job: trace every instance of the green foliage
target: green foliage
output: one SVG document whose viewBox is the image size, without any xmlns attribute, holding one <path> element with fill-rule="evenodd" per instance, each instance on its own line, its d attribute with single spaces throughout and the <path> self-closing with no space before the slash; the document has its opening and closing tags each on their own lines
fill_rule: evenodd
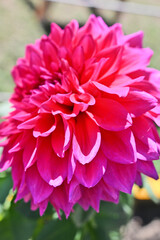
<svg viewBox="0 0 160 240">
<path fill-rule="evenodd" d="M 8 172 L 8 176 L 6 173 L 1 173 L 0 176 L 0 204 L 3 204 L 8 194 L 10 189 L 11 189 L 12 185 L 12 180 L 10 175 Z"/>
</svg>

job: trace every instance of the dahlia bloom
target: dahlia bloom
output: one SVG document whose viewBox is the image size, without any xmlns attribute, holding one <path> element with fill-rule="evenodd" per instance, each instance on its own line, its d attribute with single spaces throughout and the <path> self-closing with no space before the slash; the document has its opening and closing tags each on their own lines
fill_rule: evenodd
<svg viewBox="0 0 160 240">
<path fill-rule="evenodd" d="M 152 161 L 158 159 L 160 155 L 160 140 L 154 122 L 160 127 L 160 71 L 147 67 L 153 52 L 148 48 L 142 48 L 143 32 L 139 32 L 125 36 L 119 23 L 108 27 L 101 18 L 91 15 L 86 24 L 80 29 L 76 20 L 71 21 L 63 30 L 53 22 L 51 26 L 51 32 L 49 36 L 44 35 L 33 44 L 27 46 L 24 58 L 19 59 L 12 71 L 12 75 L 15 82 L 15 89 L 10 101 L 14 109 L 0 126 L 0 135 L 3 152 L 0 162 L 1 172 L 11 167 L 13 182 L 13 188 L 17 190 L 16 202 L 22 198 L 26 201 L 31 201 L 31 210 L 39 208 L 41 216 L 50 202 L 58 213 L 61 208 L 68 217 L 75 204 L 80 204 L 85 211 L 91 206 L 98 212 L 101 200 L 117 203 L 119 199 L 119 192 L 131 193 L 134 182 L 141 184 L 141 173 L 156 179 L 158 176 Z"/>
</svg>

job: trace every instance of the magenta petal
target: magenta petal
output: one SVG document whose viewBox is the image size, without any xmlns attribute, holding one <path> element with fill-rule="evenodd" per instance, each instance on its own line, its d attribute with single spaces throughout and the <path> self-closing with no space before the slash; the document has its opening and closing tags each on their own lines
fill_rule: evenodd
<svg viewBox="0 0 160 240">
<path fill-rule="evenodd" d="M 109 48 L 115 45 L 117 45 L 117 40 L 115 30 L 112 26 L 112 30 L 110 27 L 110 31 L 107 31 L 99 41 L 97 45 L 98 45 L 97 48 L 98 46 L 98 50 Z"/>
<path fill-rule="evenodd" d="M 44 60 L 47 68 L 50 69 L 51 69 L 50 66 L 51 68 L 51 63 L 53 62 L 57 64 L 59 64 L 58 50 L 57 49 L 53 42 L 52 43 L 49 39 L 45 38 L 43 40 L 42 38 L 41 44 L 41 48 L 43 52 Z"/>
<path fill-rule="evenodd" d="M 14 157 L 14 161 L 12 165 L 12 176 L 14 183 L 13 188 L 14 190 L 20 186 L 24 172 L 23 164 L 20 160 L 22 157 L 22 151 L 21 151 L 17 153 L 15 153 Z"/>
<path fill-rule="evenodd" d="M 95 46 L 96 46 L 94 41 L 91 35 L 84 35 L 81 40 L 79 44 L 79 46 L 82 46 L 84 53 L 84 55 L 86 59 L 90 58 L 93 54 L 95 50 Z"/>
<path fill-rule="evenodd" d="M 54 41 L 54 43 L 58 44 L 59 45 L 60 44 L 63 32 L 63 31 L 56 23 L 52 23 L 51 26 L 51 32 L 49 37 Z"/>
<path fill-rule="evenodd" d="M 11 167 L 12 162 L 13 160 L 13 156 L 9 159 L 4 161 L 1 157 L 0 162 L 0 172 L 2 172 L 6 170 L 10 167 Z"/>
<path fill-rule="evenodd" d="M 154 108 L 157 104 L 157 99 L 151 95 L 143 91 L 133 90 L 129 92 L 128 96 L 124 99 L 120 100 L 123 105 L 128 111 L 130 113 L 135 117 L 137 117 Z"/>
<path fill-rule="evenodd" d="M 119 74 L 125 74 L 130 73 L 139 69 L 142 69 L 148 65 L 150 61 L 151 55 L 152 57 L 153 51 L 151 49 L 147 48 L 142 49 L 138 48 L 134 48 L 134 50 L 130 47 L 126 47 L 124 51 L 124 54 L 121 63 L 121 68 L 119 72 Z"/>
<path fill-rule="evenodd" d="M 68 190 L 64 184 L 62 188 L 60 185 L 60 187 L 54 188 L 53 194 L 51 195 L 50 200 L 53 205 L 54 206 L 56 210 L 58 215 L 59 215 L 59 210 L 62 209 L 65 213 L 67 219 L 72 209 L 73 205 L 73 203 L 69 202 L 68 199 L 69 198 L 68 194 Z"/>
<path fill-rule="evenodd" d="M 37 142 L 34 138 L 30 138 L 29 140 L 29 144 L 26 144 L 25 148 L 24 146 L 23 155 L 23 163 L 25 171 L 26 171 L 27 168 L 33 165 L 36 160 L 35 156 L 37 149 Z"/>
<path fill-rule="evenodd" d="M 33 198 L 35 204 L 39 203 L 48 198 L 51 194 L 53 190 L 53 187 L 48 185 L 41 177 L 38 172 L 37 168 L 34 164 L 33 166 L 27 169 L 26 174 L 26 179 L 27 185 L 32 194 Z"/>
<path fill-rule="evenodd" d="M 22 123 L 17 126 L 18 129 L 30 129 L 34 128 L 37 122 L 37 120 L 40 118 L 37 116 L 35 117 L 34 117 Z"/>
<path fill-rule="evenodd" d="M 77 163 L 75 172 L 75 176 L 77 179 L 79 183 L 88 188 L 93 187 L 100 181 L 104 174 L 106 170 L 107 166 L 107 160 L 102 151 L 99 151 L 96 156 L 90 163 L 83 165 L 79 163 Z"/>
<path fill-rule="evenodd" d="M 155 137 L 154 130 L 155 132 L 155 127 L 153 123 L 148 118 L 144 117 L 140 117 L 135 119 L 132 128 L 132 130 L 135 137 L 137 153 L 137 157 L 142 160 L 154 160 L 159 159 L 159 151 L 158 147 L 157 140 Z"/>
<path fill-rule="evenodd" d="M 135 182 L 137 185 L 142 186 L 143 182 L 142 183 L 142 178 L 140 172 L 137 171 Z"/>
<path fill-rule="evenodd" d="M 109 161 L 108 162 L 106 173 L 105 173 L 103 178 L 105 182 L 116 189 L 117 189 L 120 191 L 128 193 L 131 193 L 133 185 L 135 181 L 137 168 L 136 163 L 130 164 L 120 164 Z"/>
<path fill-rule="evenodd" d="M 39 118 L 36 123 L 36 126 L 34 127 L 33 136 L 37 138 L 38 137 L 40 136 L 45 137 L 49 135 L 55 130 L 56 126 L 56 120 L 54 116 L 51 114 L 43 113 L 39 115 Z"/>
<path fill-rule="evenodd" d="M 67 160 L 68 158 L 68 168 L 67 183 L 69 183 L 70 182 L 74 174 L 76 166 L 76 160 L 73 154 L 72 150 L 68 150 L 66 153 L 66 155 L 65 156 Z"/>
<path fill-rule="evenodd" d="M 120 97 L 125 97 L 127 96 L 129 91 L 129 87 L 108 87 L 98 82 L 92 82 L 100 91 L 110 94 L 114 94 L 119 96 Z"/>
<path fill-rule="evenodd" d="M 37 160 L 37 167 L 39 172 L 41 176 L 46 182 L 52 186 L 56 187 L 62 184 L 67 175 L 67 159 L 65 158 L 60 158 L 54 153 L 51 145 L 50 138 L 46 139 L 41 139 L 39 142 L 39 144 L 36 156 Z"/>
<path fill-rule="evenodd" d="M 136 157 L 136 153 L 135 140 L 133 134 L 130 129 L 128 129 L 118 132 L 111 132 L 103 130 L 101 131 L 102 141 L 102 150 L 107 158 L 107 159 L 111 159 L 110 160 L 118 163 L 127 164 L 136 162 L 137 158 Z"/>
<path fill-rule="evenodd" d="M 100 61 L 103 60 L 107 60 L 103 66 L 100 72 L 99 76 L 99 80 L 103 78 L 111 75 L 119 70 L 121 64 L 121 60 L 123 51 L 123 46 L 113 46 L 115 47 L 107 48 L 106 48 L 101 51 L 97 53 L 97 57 Z"/>
<path fill-rule="evenodd" d="M 128 45 L 129 44 L 130 47 L 142 48 L 143 43 L 142 40 L 143 42 L 143 37 L 144 33 L 142 31 L 138 31 L 138 32 L 128 35 L 124 36 L 125 41 Z"/>
<path fill-rule="evenodd" d="M 103 98 L 105 99 L 99 98 L 97 98 L 96 101 L 95 105 L 89 107 L 87 112 L 89 116 L 95 120 L 99 126 L 107 130 L 114 131 L 119 131 L 127 128 L 132 125 L 132 120 L 129 114 L 125 108 L 119 103 L 118 102 L 111 99 Z"/>
<path fill-rule="evenodd" d="M 159 177 L 154 165 L 153 162 L 149 162 L 138 160 L 137 164 L 137 168 L 139 172 L 141 172 L 146 175 L 157 180 Z"/>
<path fill-rule="evenodd" d="M 82 195 L 81 194 L 80 184 L 75 179 L 73 180 L 72 180 L 69 186 L 69 202 L 75 203 L 80 199 Z"/>
<path fill-rule="evenodd" d="M 58 124 L 53 134 L 52 135 L 52 145 L 53 149 L 57 155 L 57 156 L 62 157 L 64 157 L 64 153 L 63 149 L 64 145 L 64 140 L 65 136 L 64 135 L 64 128 L 63 123 L 58 123 Z"/>
<path fill-rule="evenodd" d="M 154 121 L 160 128 L 160 102 L 156 107 L 146 114 L 147 116 L 153 120 L 154 120 Z"/>
<path fill-rule="evenodd" d="M 10 167 L 11 167 L 13 160 L 16 154 L 17 156 L 17 153 L 14 154 L 9 152 L 10 148 L 10 146 L 8 145 L 3 149 L 2 156 L 0 156 L 0 172 L 2 172 L 9 168 Z"/>
<path fill-rule="evenodd" d="M 23 123 L 26 119 L 31 117 L 31 113 L 27 113 L 24 111 L 23 111 L 16 113 L 16 111 L 13 117 L 12 115 L 12 118 L 18 120 L 19 121 L 23 121 Z"/>
<path fill-rule="evenodd" d="M 101 141 L 101 135 L 99 129 L 99 128 L 93 120 L 85 114 L 81 114 L 76 118 L 76 122 L 74 127 L 73 142 L 73 153 L 75 157 L 81 164 L 85 164 L 90 162 L 96 155 L 99 149 Z"/>
<path fill-rule="evenodd" d="M 40 203 L 39 204 L 39 209 L 40 215 L 41 217 L 44 213 L 48 205 L 48 200 L 45 200 Z"/>
<path fill-rule="evenodd" d="M 79 200 L 78 203 L 82 206 L 84 210 L 89 210 L 87 209 L 91 206 L 98 212 L 99 212 L 100 202 L 101 198 L 100 200 L 102 189 L 97 185 L 93 188 L 88 188 L 90 189 L 83 187 L 81 187 L 81 190 L 82 196 Z"/>
<path fill-rule="evenodd" d="M 64 122 L 60 119 L 58 123 L 57 124 L 55 131 L 52 134 L 51 141 L 53 150 L 54 150 L 58 157 L 64 157 L 64 154 L 67 149 L 69 146 L 71 138 L 71 130 L 69 125 L 65 120 Z"/>
<path fill-rule="evenodd" d="M 24 182 L 22 183 L 21 184 L 21 185 L 18 190 L 17 193 L 17 195 L 15 201 L 16 202 L 23 198 L 26 199 L 28 196 L 28 199 L 30 195 L 31 197 L 31 195 L 27 186 L 25 182 Z"/>
<path fill-rule="evenodd" d="M 72 59 L 72 63 L 74 68 L 77 72 L 81 72 L 84 66 L 84 52 L 82 46 L 80 46 L 76 48 L 75 49 L 73 53 Z"/>
<path fill-rule="evenodd" d="M 70 27 L 68 26 L 66 26 L 63 33 L 62 40 L 62 46 L 66 47 L 66 48 L 70 49 L 72 44 L 70 43 L 72 43 L 73 33 Z"/>
<path fill-rule="evenodd" d="M 112 202 L 117 204 L 119 201 L 119 190 L 116 189 L 111 186 L 110 186 L 103 181 L 99 184 L 102 184 L 98 187 L 100 187 L 104 190 L 101 193 L 101 200 L 106 201 Z"/>
<path fill-rule="evenodd" d="M 114 203 L 118 203 L 119 199 L 119 190 L 115 189 L 115 188 L 109 185 L 103 180 L 100 182 L 100 186 L 98 187 L 101 187 L 103 189 L 101 195 L 102 200 L 116 202 Z"/>
<path fill-rule="evenodd" d="M 29 62 L 31 67 L 34 65 L 42 66 L 42 61 L 39 53 L 35 48 L 33 45 L 28 45 L 26 49 L 26 58 L 27 58 Z"/>
</svg>

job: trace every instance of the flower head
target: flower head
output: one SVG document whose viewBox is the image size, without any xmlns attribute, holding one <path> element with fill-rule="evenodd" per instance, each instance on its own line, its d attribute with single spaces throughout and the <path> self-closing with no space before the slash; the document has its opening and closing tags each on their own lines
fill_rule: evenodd
<svg viewBox="0 0 160 240">
<path fill-rule="evenodd" d="M 139 32 L 125 36 L 122 31 L 120 23 L 109 27 L 105 24 L 101 18 L 91 15 L 86 24 L 80 29 L 76 20 L 71 21 L 63 30 L 53 22 L 51 26 L 51 32 L 49 36 L 44 36 L 33 44 L 26 47 L 25 57 L 18 60 L 17 64 L 12 71 L 12 75 L 15 82 L 15 89 L 10 101 L 14 109 L 7 118 L 0 126 L 0 137 L 6 139 L 1 144 L 4 148 L 0 162 L 1 172 L 11 167 L 14 187 L 17 191 L 16 201 L 22 198 L 26 201 L 31 200 L 31 209 L 39 208 L 42 216 L 49 202 L 53 205 L 59 215 L 60 208 L 68 216 L 77 202 L 86 210 L 91 206 L 98 212 L 100 200 L 118 202 L 120 191 L 130 193 L 134 182 L 141 183 L 141 172 L 157 180 L 158 177 L 152 161 L 158 159 L 160 154 L 160 141 L 154 122 L 160 126 L 160 72 L 147 67 L 153 52 L 148 48 L 142 48 L 143 33 Z"/>
</svg>

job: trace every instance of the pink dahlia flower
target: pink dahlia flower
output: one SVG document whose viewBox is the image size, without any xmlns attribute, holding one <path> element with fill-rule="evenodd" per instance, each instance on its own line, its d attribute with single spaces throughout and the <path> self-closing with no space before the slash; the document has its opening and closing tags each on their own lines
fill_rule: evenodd
<svg viewBox="0 0 160 240">
<path fill-rule="evenodd" d="M 134 182 L 141 184 L 141 173 L 157 179 L 158 177 L 152 161 L 158 159 L 160 154 L 160 140 L 154 122 L 160 126 L 160 72 L 154 69 L 147 68 L 153 51 L 148 48 L 142 48 L 143 33 L 139 32 L 125 36 L 119 23 L 108 27 L 101 18 L 92 15 L 84 26 L 80 29 L 76 20 L 71 21 L 63 30 L 53 22 L 51 26 L 51 32 L 49 36 L 45 35 L 34 44 L 26 47 L 25 57 L 18 60 L 17 64 L 11 72 L 16 86 L 10 101 L 14 109 L 0 126 L 0 137 L 5 140 L 0 143 L 4 149 L 0 162 L 1 172 L 11 167 L 14 187 L 17 191 L 16 201 L 23 198 L 26 202 L 31 200 L 31 210 L 40 208 L 40 214 L 43 214 L 49 201 L 59 214 L 61 208 L 68 217 L 76 203 L 80 204 L 86 211 L 91 205 L 98 212 L 100 200 L 109 201 L 117 203 L 119 198 L 119 192 L 131 193 Z"/>
</svg>

